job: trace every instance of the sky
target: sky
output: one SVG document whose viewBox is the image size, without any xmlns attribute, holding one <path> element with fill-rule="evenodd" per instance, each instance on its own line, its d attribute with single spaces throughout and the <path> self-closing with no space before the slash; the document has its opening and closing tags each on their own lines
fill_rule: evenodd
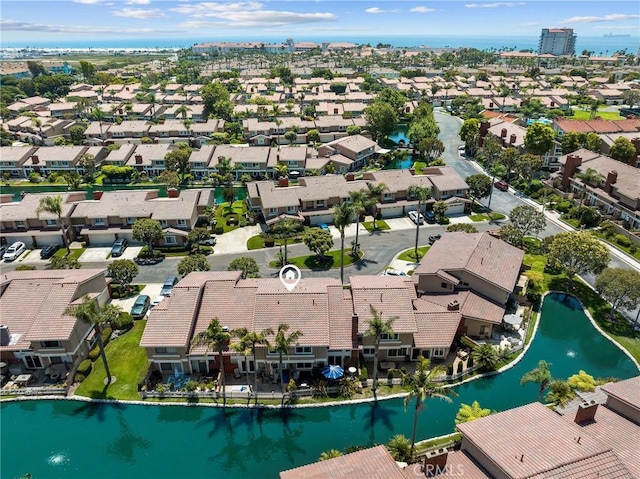
<svg viewBox="0 0 640 479">
<path fill-rule="evenodd" d="M 367 0 L 204 1 L 188 0 L 2 0 L 0 7 L 0 40 L 2 44 L 44 41 L 84 41 L 114 38 L 142 38 L 225 40 L 271 40 L 280 42 L 289 36 L 299 41 L 322 38 L 363 38 L 419 35 L 485 37 L 539 36 L 541 28 L 562 27 L 574 28 L 579 36 L 599 37 L 606 33 L 640 35 L 640 5 L 639 1 L 577 0 L 562 1 L 544 0 L 515 1 L 445 0 L 439 2 L 390 0 L 379 1 Z"/>
</svg>

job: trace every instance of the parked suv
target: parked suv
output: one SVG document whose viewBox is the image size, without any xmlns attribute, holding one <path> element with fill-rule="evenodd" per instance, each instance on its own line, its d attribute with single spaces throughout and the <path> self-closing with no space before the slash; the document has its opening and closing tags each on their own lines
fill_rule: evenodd
<svg viewBox="0 0 640 479">
<path fill-rule="evenodd" d="M 22 253 L 26 250 L 26 245 L 22 242 L 14 242 L 6 251 L 3 255 L 3 259 L 6 261 L 13 261 L 19 258 Z"/>
<path fill-rule="evenodd" d="M 494 184 L 495 187 L 501 191 L 508 191 L 508 183 L 502 180 L 498 181 L 497 180 Z"/>
<path fill-rule="evenodd" d="M 171 296 L 173 288 L 178 282 L 179 280 L 177 277 L 173 276 L 166 279 L 162 287 L 160 294 L 162 296 Z"/>
<path fill-rule="evenodd" d="M 150 297 L 147 295 L 139 295 L 134 304 L 131 310 L 131 316 L 135 319 L 140 319 L 145 316 L 145 315 L 149 309 L 150 305 Z"/>
<path fill-rule="evenodd" d="M 57 251 L 59 249 L 59 245 L 48 245 L 44 247 L 43 247 L 40 253 L 41 260 L 42 259 L 48 259 L 52 257 Z"/>
<path fill-rule="evenodd" d="M 116 240 L 112 246 L 111 252 L 111 256 L 114 257 L 118 257 L 122 255 L 127 247 L 128 244 L 126 239 L 122 238 L 117 240 Z"/>
</svg>

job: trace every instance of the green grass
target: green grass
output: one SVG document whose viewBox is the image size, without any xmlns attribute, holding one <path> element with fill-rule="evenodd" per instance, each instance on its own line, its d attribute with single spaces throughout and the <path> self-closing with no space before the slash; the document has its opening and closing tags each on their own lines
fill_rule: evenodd
<svg viewBox="0 0 640 479">
<path fill-rule="evenodd" d="M 413 167 L 415 169 L 415 173 L 416 175 L 420 175 L 422 174 L 422 170 L 427 167 L 427 162 L 415 161 Z"/>
<path fill-rule="evenodd" d="M 601 117 L 604 120 L 619 120 L 624 119 L 617 112 L 613 112 L 598 110 L 597 116 Z M 590 120 L 591 111 L 575 109 L 573 111 L 573 116 L 569 119 L 578 120 Z"/>
<path fill-rule="evenodd" d="M 71 259 L 79 259 L 79 257 L 83 254 L 86 249 L 87 248 L 72 248 L 71 251 L 70 255 L 68 257 Z M 65 257 L 67 256 L 67 252 L 66 248 L 60 248 L 54 255 L 54 256 L 59 257 Z"/>
<path fill-rule="evenodd" d="M 264 239 L 263 235 L 257 235 L 252 237 L 247 240 L 247 250 L 253 250 L 265 248 Z M 288 239 L 287 245 L 290 245 L 302 242 L 302 234 L 300 236 Z M 284 246 L 284 240 L 280 239 L 274 240 L 274 246 Z"/>
<path fill-rule="evenodd" d="M 505 219 L 507 217 L 503 214 L 499 213 L 477 213 L 469 216 L 470 219 L 475 222 L 486 221 L 493 220 L 493 221 Z"/>
<path fill-rule="evenodd" d="M 223 226 L 223 232 L 228 232 L 239 228 L 239 218 L 246 213 L 246 206 L 245 202 L 241 200 L 236 200 L 230 207 L 229 203 L 223 203 L 218 206 L 215 211 L 216 227 Z M 227 220 L 232 216 L 236 217 L 236 222 L 232 225 L 228 225 Z"/>
<path fill-rule="evenodd" d="M 376 222 L 376 226 L 375 231 L 390 230 L 390 228 L 386 222 L 382 220 L 377 220 Z M 362 222 L 362 225 L 370 232 L 374 231 L 373 224 L 373 222 Z"/>
<path fill-rule="evenodd" d="M 619 244 L 612 239 L 616 237 L 608 237 L 600 230 L 592 230 L 592 234 L 605 241 L 612 246 L 639 260 L 640 260 L 640 247 L 635 246 L 635 251 L 632 251 L 632 246 L 623 246 Z"/>
<path fill-rule="evenodd" d="M 422 246 L 418 248 L 418 252 L 419 258 L 416 260 L 414 252 L 414 248 L 408 249 L 404 251 L 396 258 L 403 261 L 416 262 L 423 258 L 426 253 L 430 248 L 430 246 Z"/>
<path fill-rule="evenodd" d="M 145 320 L 136 321 L 131 330 L 116 339 L 110 341 L 106 348 L 107 359 L 111 373 L 117 379 L 107 388 L 104 384 L 106 373 L 100 356 L 94 363 L 92 371 L 76 390 L 76 395 L 105 399 L 138 400 L 137 383 L 140 374 L 148 368 L 148 362 L 146 352 L 139 344 L 146 322 Z"/>
<path fill-rule="evenodd" d="M 316 255 L 309 255 L 291 258 L 291 257 L 287 258 L 289 263 L 294 265 L 302 269 L 327 270 L 340 267 L 340 250 L 333 250 L 335 251 L 330 251 L 322 258 Z M 345 248 L 344 259 L 344 265 L 345 267 L 352 264 L 359 259 L 350 255 L 348 250 Z M 269 267 L 279 267 L 280 265 L 279 261 L 275 260 L 269 263 Z"/>
</svg>

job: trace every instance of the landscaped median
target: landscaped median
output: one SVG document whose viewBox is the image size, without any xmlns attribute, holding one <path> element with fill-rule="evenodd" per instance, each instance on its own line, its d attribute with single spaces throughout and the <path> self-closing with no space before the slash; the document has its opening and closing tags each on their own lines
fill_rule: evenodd
<svg viewBox="0 0 640 479">
<path fill-rule="evenodd" d="M 288 258 L 288 263 L 296 266 L 302 269 L 325 270 L 340 267 L 340 260 L 341 250 L 333 250 L 335 251 L 330 251 L 321 256 L 319 255 L 310 255 Z M 344 267 L 351 265 L 363 257 L 363 254 L 361 250 L 358 256 L 353 256 L 349 251 L 345 250 L 344 255 Z M 277 260 L 269 262 L 269 266 L 276 268 L 281 267 L 281 262 Z"/>
</svg>

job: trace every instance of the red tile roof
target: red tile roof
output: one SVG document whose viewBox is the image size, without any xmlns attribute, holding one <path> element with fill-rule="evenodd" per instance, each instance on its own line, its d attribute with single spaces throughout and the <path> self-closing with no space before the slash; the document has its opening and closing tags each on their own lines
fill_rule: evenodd
<svg viewBox="0 0 640 479">
<path fill-rule="evenodd" d="M 414 345 L 418 348 L 449 348 L 453 341 L 461 320 L 461 314 L 456 312 L 431 313 L 423 312 L 415 312 L 417 327 L 417 331 L 414 335 Z"/>
<path fill-rule="evenodd" d="M 446 311 L 449 304 L 453 301 L 458 301 L 459 305 L 459 310 L 463 317 L 485 321 L 497 324 L 501 323 L 505 313 L 504 307 L 486 299 L 472 291 L 461 291 L 449 294 L 444 294 L 424 295 L 413 304 L 417 311 L 425 310 L 429 311 L 435 309 L 428 305 L 430 303 L 441 306 L 441 311 Z"/>
<path fill-rule="evenodd" d="M 640 376 L 638 376 L 633 378 L 613 383 L 607 383 L 601 387 L 608 395 L 631 405 L 636 409 L 640 409 Z"/>
</svg>

